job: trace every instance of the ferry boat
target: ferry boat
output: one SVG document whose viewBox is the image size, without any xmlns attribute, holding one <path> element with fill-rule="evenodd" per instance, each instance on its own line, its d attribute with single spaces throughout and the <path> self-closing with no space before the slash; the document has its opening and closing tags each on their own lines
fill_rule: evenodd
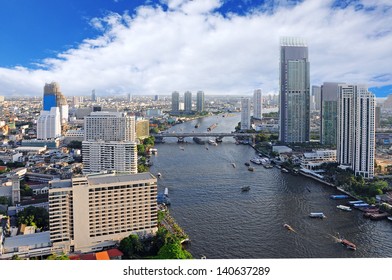
<svg viewBox="0 0 392 280">
<path fill-rule="evenodd" d="M 254 171 L 254 168 L 252 167 L 248 167 L 249 172 L 250 171 Z"/>
<path fill-rule="evenodd" d="M 341 244 L 345 246 L 347 248 L 351 250 L 356 250 L 356 245 L 349 241 L 345 239 L 341 239 L 339 240 Z"/>
<path fill-rule="evenodd" d="M 327 217 L 321 212 L 311 212 L 309 216 L 309 217 L 314 218 L 318 218 L 322 219 Z"/>
<path fill-rule="evenodd" d="M 330 198 L 333 199 L 346 199 L 350 197 L 347 195 L 330 195 Z"/>
<path fill-rule="evenodd" d="M 218 145 L 214 140 L 210 139 L 208 140 L 208 144 L 216 146 Z"/>
<path fill-rule="evenodd" d="M 337 208 L 345 211 L 352 211 L 352 209 L 350 207 L 342 205 L 338 205 Z"/>
</svg>

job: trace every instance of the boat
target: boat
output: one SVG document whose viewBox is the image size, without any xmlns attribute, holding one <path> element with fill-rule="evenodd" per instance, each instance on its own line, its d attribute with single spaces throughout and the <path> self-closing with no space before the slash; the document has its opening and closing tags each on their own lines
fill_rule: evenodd
<svg viewBox="0 0 392 280">
<path fill-rule="evenodd" d="M 215 141 L 211 139 L 209 139 L 208 142 L 208 144 L 216 146 L 217 145 L 216 141 Z"/>
<path fill-rule="evenodd" d="M 286 173 L 290 173 L 288 172 L 290 171 L 285 168 L 281 168 L 281 172 Z"/>
<path fill-rule="evenodd" d="M 386 218 L 388 219 L 388 220 L 392 222 L 392 217 L 390 216 Z"/>
<path fill-rule="evenodd" d="M 256 164 L 261 165 L 262 163 L 260 159 L 255 157 L 255 158 L 250 159 L 251 162 Z"/>
<path fill-rule="evenodd" d="M 321 212 L 311 212 L 309 216 L 309 217 L 314 218 L 318 218 L 322 219 L 327 217 Z"/>
<path fill-rule="evenodd" d="M 358 200 L 356 201 L 349 201 L 348 204 L 352 205 L 362 203 L 364 202 L 362 200 Z"/>
<path fill-rule="evenodd" d="M 381 220 L 387 218 L 389 215 L 390 214 L 385 212 L 383 213 L 370 213 L 369 218 L 372 220 Z"/>
<path fill-rule="evenodd" d="M 250 190 L 250 186 L 244 186 L 246 187 L 241 187 L 241 191 L 244 192 L 246 192 Z"/>
<path fill-rule="evenodd" d="M 286 224 L 282 225 L 285 226 L 283 227 L 290 231 L 295 232 L 295 231 L 290 225 Z"/>
<path fill-rule="evenodd" d="M 346 199 L 350 197 L 347 195 L 330 195 L 330 198 L 333 199 Z"/>
<path fill-rule="evenodd" d="M 268 169 L 273 168 L 273 165 L 269 164 L 266 164 L 265 163 L 264 168 Z"/>
<path fill-rule="evenodd" d="M 350 207 L 342 205 L 338 205 L 337 208 L 345 211 L 352 211 L 352 209 Z"/>
<path fill-rule="evenodd" d="M 250 166 L 250 163 L 246 162 L 245 165 L 246 166 Z"/>
<path fill-rule="evenodd" d="M 161 177 L 161 173 L 158 172 L 157 175 L 158 179 L 159 178 Z"/>
<path fill-rule="evenodd" d="M 356 208 L 366 208 L 370 207 L 370 205 L 366 203 L 355 203 L 353 206 Z"/>
<path fill-rule="evenodd" d="M 184 151 L 184 147 L 180 146 L 180 149 Z"/>
<path fill-rule="evenodd" d="M 196 123 L 195 128 L 197 128 L 201 125 L 197 124 Z"/>
<path fill-rule="evenodd" d="M 234 169 L 235 167 L 236 169 L 236 167 L 235 163 L 231 163 Z"/>
<path fill-rule="evenodd" d="M 193 137 L 193 141 L 194 141 L 198 144 L 205 144 L 205 141 L 198 137 Z"/>
<path fill-rule="evenodd" d="M 207 128 L 207 131 L 211 131 L 213 129 L 217 126 L 217 123 L 213 124 Z"/>
<path fill-rule="evenodd" d="M 345 239 L 340 239 L 339 242 L 347 248 L 352 250 L 356 250 L 356 245 L 349 241 Z"/>
<path fill-rule="evenodd" d="M 254 171 L 254 168 L 252 167 L 248 167 L 249 172 L 250 171 Z"/>
</svg>

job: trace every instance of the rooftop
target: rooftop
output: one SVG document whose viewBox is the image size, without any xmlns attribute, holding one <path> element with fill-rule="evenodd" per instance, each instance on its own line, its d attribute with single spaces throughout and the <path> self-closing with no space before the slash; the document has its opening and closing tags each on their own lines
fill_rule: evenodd
<svg viewBox="0 0 392 280">
<path fill-rule="evenodd" d="M 45 244 L 50 243 L 50 234 L 49 230 L 44 232 L 24 235 L 18 235 L 13 237 L 9 237 L 5 238 L 4 245 L 5 248 L 14 248 L 24 246 L 33 246 L 37 244 Z"/>
<path fill-rule="evenodd" d="M 114 174 L 116 173 L 111 174 L 87 176 L 89 184 L 96 185 L 112 183 L 118 183 L 122 182 L 137 181 L 146 180 L 157 179 L 151 173 L 145 172 L 147 173 L 129 174 Z"/>
</svg>

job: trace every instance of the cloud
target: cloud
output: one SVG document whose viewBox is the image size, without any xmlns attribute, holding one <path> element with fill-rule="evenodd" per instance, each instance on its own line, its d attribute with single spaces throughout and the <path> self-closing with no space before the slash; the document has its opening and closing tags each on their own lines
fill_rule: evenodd
<svg viewBox="0 0 392 280">
<path fill-rule="evenodd" d="M 277 92 L 279 80 L 279 38 L 283 36 L 299 36 L 305 38 L 309 47 L 310 72 L 312 84 L 320 84 L 327 81 L 341 81 L 349 83 L 367 83 L 371 86 L 381 86 L 392 84 L 391 62 L 392 30 L 390 20 L 392 16 L 391 1 L 371 0 L 357 1 L 344 7 L 333 6 L 333 1 L 309 0 L 292 5 L 290 1 L 274 1 L 273 11 L 265 6 L 254 7 L 245 15 L 229 14 L 223 15 L 217 11 L 225 2 L 216 0 L 165 0 L 162 5 L 140 6 L 135 12 L 122 14 L 110 13 L 102 18 L 94 18 L 91 22 L 91 27 L 102 31 L 101 36 L 86 39 L 76 47 L 40 62 L 42 69 L 14 68 L 0 68 L 0 88 L 3 94 L 41 95 L 45 82 L 58 81 L 65 96 L 88 95 L 94 87 L 98 95 L 117 94 L 170 94 L 174 89 L 181 92 L 203 90 L 207 94 L 251 94 L 255 88 L 261 88 L 263 92 Z M 359 1 L 363 8 L 358 9 Z"/>
</svg>

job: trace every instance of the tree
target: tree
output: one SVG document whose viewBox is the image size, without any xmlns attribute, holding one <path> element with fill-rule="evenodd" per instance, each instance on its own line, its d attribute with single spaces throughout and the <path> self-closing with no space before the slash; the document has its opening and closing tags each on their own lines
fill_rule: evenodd
<svg viewBox="0 0 392 280">
<path fill-rule="evenodd" d="M 8 205 L 8 206 L 12 204 L 11 199 L 9 197 L 1 196 L 0 199 L 0 204 L 7 205 Z"/>
<path fill-rule="evenodd" d="M 23 180 L 21 180 L 20 183 L 20 195 L 23 197 L 28 196 L 32 196 L 33 194 L 33 192 L 29 185 Z"/>
<path fill-rule="evenodd" d="M 146 146 L 154 146 L 154 137 L 150 136 L 151 137 L 146 138 L 143 140 L 143 144 Z"/>
<path fill-rule="evenodd" d="M 70 149 L 82 149 L 82 142 L 80 141 L 74 140 L 72 141 L 66 146 Z"/>
<path fill-rule="evenodd" d="M 172 243 L 168 243 L 166 244 L 160 249 L 156 258 L 159 259 L 192 259 L 192 255 L 187 251 L 183 249 L 181 244 L 179 242 L 176 242 Z"/>
<path fill-rule="evenodd" d="M 124 258 L 129 259 L 136 259 L 140 258 L 140 255 L 143 251 L 143 247 L 142 243 L 139 238 L 139 236 L 135 234 L 132 234 L 127 237 L 121 240 L 119 248 L 124 254 Z"/>
<path fill-rule="evenodd" d="M 138 173 L 148 172 L 148 167 L 142 164 L 139 164 L 138 167 Z"/>
<path fill-rule="evenodd" d="M 49 256 L 48 255 L 47 260 L 69 260 L 69 257 L 67 255 L 63 254 L 61 255 L 53 254 Z"/>
<path fill-rule="evenodd" d="M 49 227 L 49 215 L 47 210 L 41 207 L 39 207 L 29 206 L 22 211 L 17 214 L 17 220 L 19 225 L 24 224 L 28 226 L 35 226 L 38 228 L 44 229 L 48 229 Z"/>
</svg>

